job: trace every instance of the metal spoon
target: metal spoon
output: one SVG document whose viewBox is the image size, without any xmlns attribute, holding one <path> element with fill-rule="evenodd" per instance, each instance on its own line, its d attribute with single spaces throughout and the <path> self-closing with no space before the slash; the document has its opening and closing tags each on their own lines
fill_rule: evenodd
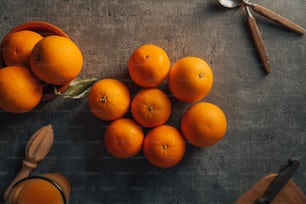
<svg viewBox="0 0 306 204">
<path fill-rule="evenodd" d="M 250 7 L 256 12 L 268 18 L 273 21 L 282 25 L 298 33 L 303 35 L 306 31 L 304 28 L 298 25 L 286 18 L 262 6 L 257 4 L 252 3 L 246 0 L 218 0 L 219 4 L 227 8 L 231 8 L 238 7 L 244 4 L 245 5 Z"/>
<path fill-rule="evenodd" d="M 54 138 L 52 126 L 48 125 L 41 128 L 34 133 L 28 141 L 26 147 L 25 153 L 25 157 L 22 162 L 22 167 L 18 174 L 7 188 L 3 196 L 4 200 L 6 200 L 11 189 L 14 184 L 20 180 L 28 176 L 32 170 L 32 169 L 36 168 L 38 163 L 44 158 L 45 158 L 48 153 L 50 150 L 53 143 Z"/>
</svg>

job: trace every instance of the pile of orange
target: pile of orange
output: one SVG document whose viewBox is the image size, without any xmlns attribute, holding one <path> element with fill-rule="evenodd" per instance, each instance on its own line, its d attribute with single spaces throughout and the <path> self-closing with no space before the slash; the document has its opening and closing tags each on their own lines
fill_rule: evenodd
<svg viewBox="0 0 306 204">
<path fill-rule="evenodd" d="M 164 168 L 172 167 L 181 161 L 185 152 L 186 140 L 191 144 L 200 147 L 205 147 L 213 145 L 219 141 L 224 137 L 226 130 L 226 117 L 222 110 L 216 105 L 206 102 L 200 102 L 211 90 L 213 82 L 213 74 L 211 68 L 203 59 L 196 57 L 186 57 L 179 60 L 171 67 L 169 57 L 163 49 L 155 45 L 147 44 L 138 48 L 133 52 L 128 61 L 128 71 L 132 81 L 142 89 L 131 96 L 129 89 L 124 83 L 114 79 L 103 79 L 95 83 L 91 89 L 88 98 L 88 104 L 92 113 L 99 118 L 110 122 L 105 131 L 104 136 L 104 143 L 109 153 L 116 157 L 123 158 L 133 157 L 143 149 L 144 154 L 148 161 L 157 167 Z M 171 115 L 172 107 L 172 103 L 168 95 L 158 87 L 166 81 L 171 93 L 178 101 L 192 103 L 182 116 L 179 129 L 173 126 L 166 124 Z M 130 110 L 132 117 L 128 118 L 126 115 Z M 144 135 L 144 128 L 149 131 Z"/>
<path fill-rule="evenodd" d="M 92 86 L 88 96 L 88 103 L 90 111 L 101 120 L 110 121 L 105 131 L 104 142 L 109 153 L 116 157 L 125 158 L 134 156 L 143 149 L 144 154 L 148 161 L 154 165 L 163 168 L 172 167 L 181 161 L 185 153 L 186 139 L 190 144 L 200 147 L 212 146 L 224 137 L 226 130 L 226 118 L 222 110 L 214 104 L 200 101 L 211 91 L 213 80 L 213 73 L 207 62 L 197 57 L 185 57 L 174 63 L 172 67 L 168 55 L 161 47 L 151 44 L 146 44 L 137 48 L 131 55 L 128 61 L 128 70 L 131 80 L 142 89 L 132 95 L 128 87 L 120 80 L 107 78 L 100 80 Z M 0 69 L 0 109 L 14 113 L 23 113 L 34 109 L 41 101 L 45 85 L 66 86 L 80 73 L 83 63 L 82 53 L 75 43 L 66 35 L 43 35 L 32 30 L 25 29 L 8 33 L 0 43 L 0 59 L 4 61 L 5 66 Z M 189 108 L 185 111 L 181 118 L 179 128 L 167 124 L 172 112 L 172 104 L 175 100 L 191 104 Z M 166 82 L 174 100 L 170 100 L 169 96 L 159 87 Z M 131 117 L 127 117 L 127 112 L 131 112 Z"/>
<path fill-rule="evenodd" d="M 73 41 L 67 37 L 56 35 L 52 35 L 44 36 L 37 32 L 30 30 L 22 30 L 14 32 L 10 32 L 2 41 L 0 49 L 1 53 L 1 57 L 6 67 L 0 68 L 0 109 L 8 112 L 17 113 L 22 113 L 27 112 L 35 108 L 41 100 L 43 95 L 43 87 L 47 84 L 54 85 L 66 85 L 80 73 L 83 63 L 83 57 L 81 51 Z"/>
</svg>

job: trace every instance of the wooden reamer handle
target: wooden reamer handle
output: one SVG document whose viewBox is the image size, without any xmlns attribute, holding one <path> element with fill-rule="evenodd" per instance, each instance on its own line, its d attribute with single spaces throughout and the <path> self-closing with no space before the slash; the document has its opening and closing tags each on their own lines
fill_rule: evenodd
<svg viewBox="0 0 306 204">
<path fill-rule="evenodd" d="M 29 175 L 32 170 L 33 169 L 37 167 L 37 163 L 33 163 L 26 160 L 23 160 L 22 163 L 22 167 L 18 174 L 16 176 L 10 184 L 6 189 L 3 195 L 4 200 L 7 200 L 9 192 L 11 191 L 11 189 L 14 185 L 16 183 L 20 180 L 29 176 Z"/>
</svg>

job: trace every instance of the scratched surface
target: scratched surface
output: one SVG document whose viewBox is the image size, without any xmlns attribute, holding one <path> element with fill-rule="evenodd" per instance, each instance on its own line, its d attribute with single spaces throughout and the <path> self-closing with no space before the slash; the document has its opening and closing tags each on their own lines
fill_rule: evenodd
<svg viewBox="0 0 306 204">
<path fill-rule="evenodd" d="M 203 101 L 215 103 L 223 109 L 227 117 L 228 129 L 224 139 L 215 146 L 208 148 L 197 148 L 188 144 L 185 156 L 181 163 L 171 169 L 159 169 L 148 163 L 142 152 L 130 159 L 116 159 L 108 154 L 103 144 L 103 133 L 107 123 L 97 119 L 89 111 L 86 99 L 74 100 L 59 98 L 41 104 L 34 110 L 25 114 L 11 114 L 0 111 L 0 190 L 1 194 L 20 168 L 26 142 L 33 132 L 42 126 L 51 123 L 55 132 L 55 143 L 46 159 L 41 162 L 32 174 L 38 174 L 57 171 L 66 175 L 72 183 L 71 203 L 97 204 L 102 203 L 193 203 L 224 204 L 231 203 L 257 181 L 268 174 L 274 172 L 291 157 L 297 157 L 301 162 L 301 166 L 292 178 L 305 193 L 306 189 L 306 38 L 298 35 L 254 13 L 263 36 L 273 70 L 270 75 L 266 76 L 260 63 L 246 24 L 246 14 L 243 8 L 228 10 L 220 8 L 214 0 L 141 0 L 127 1 L 62 0 L 44 1 L 0 0 L 0 35 L 1 39 L 13 27 L 26 21 L 39 20 L 50 22 L 62 28 L 79 46 L 83 53 L 85 61 L 81 77 L 116 78 L 125 82 L 135 95 L 136 88 L 128 77 L 127 68 L 127 60 L 134 49 L 142 44 L 151 43 L 161 46 L 168 54 L 172 63 L 185 56 L 197 56 L 203 58 L 211 65 L 214 75 L 214 84 L 211 92 Z M 255 1 L 306 27 L 305 13 L 306 5 L 305 0 L 265 0 Z M 173 113 L 167 124 L 178 126 L 182 113 L 189 104 L 179 103 L 170 96 L 173 102 Z M 164 84 L 161 88 L 168 92 Z"/>
</svg>

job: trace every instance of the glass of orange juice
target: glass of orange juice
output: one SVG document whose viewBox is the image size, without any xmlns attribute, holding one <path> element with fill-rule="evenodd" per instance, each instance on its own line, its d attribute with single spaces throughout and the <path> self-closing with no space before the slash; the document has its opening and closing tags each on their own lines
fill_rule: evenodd
<svg viewBox="0 0 306 204">
<path fill-rule="evenodd" d="M 37 176 L 31 176 L 21 180 L 16 183 L 13 187 L 9 194 L 7 201 L 8 204 L 27 204 L 31 203 L 40 204 L 68 204 L 70 196 L 71 190 L 71 186 L 69 180 L 63 175 L 59 173 L 47 173 L 49 174 L 44 174 Z"/>
</svg>

